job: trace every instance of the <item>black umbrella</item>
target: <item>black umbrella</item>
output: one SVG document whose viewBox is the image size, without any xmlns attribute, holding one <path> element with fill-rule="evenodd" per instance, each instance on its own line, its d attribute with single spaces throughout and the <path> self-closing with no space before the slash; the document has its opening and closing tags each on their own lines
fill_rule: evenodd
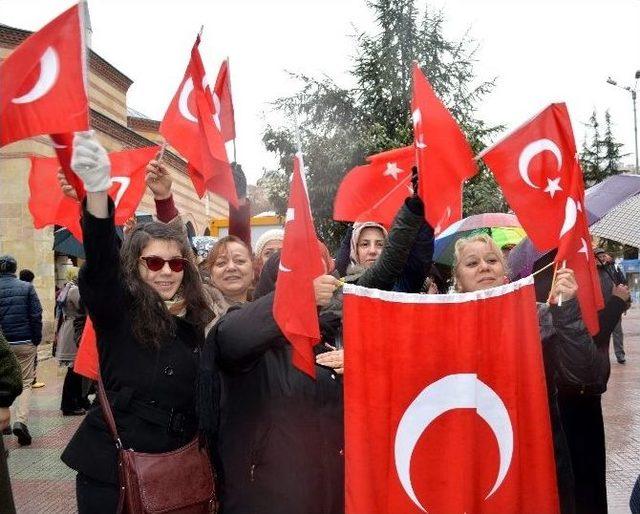
<svg viewBox="0 0 640 514">
<path fill-rule="evenodd" d="M 84 249 L 82 243 L 75 238 L 68 229 L 63 227 L 55 230 L 54 233 L 54 237 L 53 250 L 62 254 L 79 258 L 85 259 Z M 124 236 L 122 227 L 118 226 L 117 225 L 116 231 L 121 240 Z"/>
</svg>

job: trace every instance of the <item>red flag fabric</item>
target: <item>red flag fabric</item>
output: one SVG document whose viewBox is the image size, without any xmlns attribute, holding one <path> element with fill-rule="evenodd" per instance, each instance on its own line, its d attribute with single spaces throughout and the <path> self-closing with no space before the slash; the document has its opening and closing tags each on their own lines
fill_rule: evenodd
<svg viewBox="0 0 640 514">
<path fill-rule="evenodd" d="M 74 372 L 93 380 L 98 380 L 99 361 L 98 354 L 96 336 L 90 317 L 87 317 L 86 322 L 81 337 L 76 357 L 74 361 Z"/>
<path fill-rule="evenodd" d="M 29 178 L 30 196 L 28 205 L 33 218 L 35 229 L 51 225 L 60 225 L 66 227 L 81 242 L 82 234 L 79 221 L 80 215 L 80 203 L 63 195 L 56 178 L 56 173 L 60 166 L 57 158 L 31 157 L 31 169 Z M 112 187 L 109 192 L 116 206 L 115 218 L 116 224 L 122 225 L 133 215 L 144 194 L 145 188 L 145 169 L 147 164 L 159 150 L 159 146 L 152 146 L 118 152 L 109 153 L 112 169 Z"/>
<path fill-rule="evenodd" d="M 451 224 L 462 218 L 462 192 L 464 181 L 476 174 L 477 170 L 472 150 L 463 133 L 452 116 L 436 95 L 418 65 L 414 62 L 413 75 L 412 116 L 414 132 L 414 144 L 419 176 L 419 194 L 425 205 L 425 218 L 433 228 L 436 236 Z"/>
<path fill-rule="evenodd" d="M 374 221 L 382 224 L 389 228 L 397 212 L 408 195 L 412 194 L 411 185 L 411 169 L 415 164 L 415 153 L 412 146 L 390 150 L 367 158 L 368 164 L 355 167 L 346 174 L 339 187 L 335 197 L 333 219 L 341 221 Z"/>
<path fill-rule="evenodd" d="M 235 139 L 235 129 L 234 112 L 231 91 L 229 66 L 227 58 L 221 65 L 217 78 L 213 94 L 213 100 L 215 112 L 214 119 L 218 128 L 222 131 L 222 135 L 225 142 Z"/>
<path fill-rule="evenodd" d="M 569 115 L 565 103 L 551 105 L 480 155 L 494 174 L 508 202 L 537 249 L 544 252 L 559 246 L 556 262 L 567 261 L 567 265 L 575 271 L 579 286 L 578 297 L 581 307 L 583 319 L 591 334 L 598 333 L 597 309 L 602 308 L 603 302 L 593 255 L 591 251 L 584 199 L 583 175 L 579 165 L 577 152 Z"/>
<path fill-rule="evenodd" d="M 85 53 L 83 35 L 84 31 L 80 5 L 76 5 L 63 13 L 40 30 L 29 37 L 10 54 L 0 65 L 0 146 L 36 135 L 87 130 L 89 126 L 89 103 L 84 81 Z"/>
<path fill-rule="evenodd" d="M 344 305 L 345 389 L 346 513 L 435 513 L 518 514 L 526 512 L 559 513 L 553 446 L 532 276 L 520 281 L 477 293 L 442 295 L 416 295 L 380 291 L 349 285 L 344 287 Z M 486 323 L 497 318 L 501 323 Z"/>
<path fill-rule="evenodd" d="M 285 231 L 275 292 L 273 307 L 273 315 L 282 332 L 293 347 L 292 364 L 315 379 L 315 362 L 313 346 L 320 341 L 320 336 L 318 316 L 313 285 L 313 280 L 324 273 L 321 255 L 311 213 L 307 191 L 302 173 L 303 168 L 301 153 L 294 156 L 294 168 L 291 182 L 289 200 L 285 224 Z"/>
<path fill-rule="evenodd" d="M 62 133 L 60 134 L 50 134 L 56 154 L 62 170 L 69 184 L 74 187 L 80 199 L 83 199 L 85 195 L 84 185 L 80 178 L 75 174 L 71 168 L 71 163 L 74 133 Z"/>
<path fill-rule="evenodd" d="M 191 58 L 180 86 L 171 103 L 160 126 L 160 132 L 171 145 L 186 158 L 189 164 L 188 169 L 197 193 L 202 197 L 207 189 L 222 196 L 235 207 L 238 202 L 231 169 L 228 161 L 222 133 L 215 123 L 214 101 L 209 88 L 199 50 L 200 39 L 198 36 L 191 52 Z"/>
</svg>

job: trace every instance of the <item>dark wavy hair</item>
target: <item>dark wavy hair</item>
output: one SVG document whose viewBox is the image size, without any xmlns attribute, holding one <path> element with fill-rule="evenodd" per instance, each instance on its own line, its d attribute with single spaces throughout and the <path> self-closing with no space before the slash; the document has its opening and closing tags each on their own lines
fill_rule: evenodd
<svg viewBox="0 0 640 514">
<path fill-rule="evenodd" d="M 178 292 L 185 303 L 186 311 L 185 319 L 202 328 L 214 317 L 206 301 L 192 251 L 183 227 L 177 223 L 150 222 L 135 226 L 125 238 L 120 252 L 121 266 L 125 287 L 131 300 L 132 312 L 132 328 L 135 339 L 144 345 L 156 348 L 175 334 L 175 321 L 159 294 L 141 278 L 139 270 L 140 257 L 144 248 L 153 240 L 172 241 L 177 243 L 182 257 L 187 259 L 181 284 Z"/>
</svg>

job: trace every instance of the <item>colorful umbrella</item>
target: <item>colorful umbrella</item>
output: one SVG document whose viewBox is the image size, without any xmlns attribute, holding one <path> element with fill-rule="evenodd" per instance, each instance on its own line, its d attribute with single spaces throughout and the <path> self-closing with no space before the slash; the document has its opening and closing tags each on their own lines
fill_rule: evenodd
<svg viewBox="0 0 640 514">
<path fill-rule="evenodd" d="M 485 233 L 491 236 L 500 247 L 517 244 L 526 236 L 515 215 L 503 213 L 482 213 L 465 218 L 453 224 L 449 227 L 435 239 L 434 255 L 433 260 L 442 264 L 453 265 L 455 242 L 462 237 L 468 237 L 477 233 Z"/>
</svg>

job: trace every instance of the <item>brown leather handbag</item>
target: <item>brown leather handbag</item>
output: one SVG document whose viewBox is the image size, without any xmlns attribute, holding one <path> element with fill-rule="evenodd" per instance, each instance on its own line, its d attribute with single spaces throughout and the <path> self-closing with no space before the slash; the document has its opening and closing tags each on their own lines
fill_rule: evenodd
<svg viewBox="0 0 640 514">
<path fill-rule="evenodd" d="M 171 452 L 151 454 L 123 448 L 101 377 L 98 379 L 98 393 L 104 416 L 118 450 L 118 463 L 120 487 L 120 498 L 117 514 L 211 514 L 216 512 L 215 491 L 213 472 L 206 447 L 201 446 L 197 436 L 188 444 Z"/>
</svg>

